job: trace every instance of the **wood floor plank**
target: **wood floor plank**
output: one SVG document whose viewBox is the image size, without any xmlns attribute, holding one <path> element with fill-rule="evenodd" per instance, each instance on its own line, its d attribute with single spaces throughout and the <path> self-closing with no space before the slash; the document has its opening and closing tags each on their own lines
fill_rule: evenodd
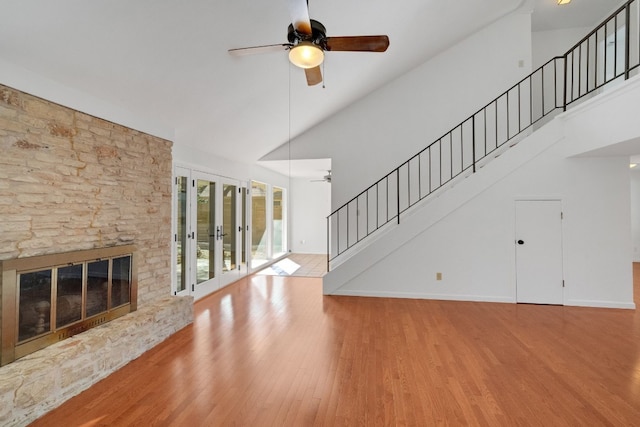
<svg viewBox="0 0 640 427">
<path fill-rule="evenodd" d="M 252 275 L 196 303 L 195 323 L 35 422 L 32 426 L 231 426 L 476 425 L 480 426 L 573 425 L 640 425 L 640 312 L 633 310 L 442 301 L 323 296 L 321 279 Z M 635 298 L 639 304 L 640 264 L 634 264 Z"/>
</svg>

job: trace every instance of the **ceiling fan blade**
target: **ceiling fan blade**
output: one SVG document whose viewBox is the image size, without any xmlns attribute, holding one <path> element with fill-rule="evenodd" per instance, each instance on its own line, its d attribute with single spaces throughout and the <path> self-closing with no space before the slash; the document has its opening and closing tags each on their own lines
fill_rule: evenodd
<svg viewBox="0 0 640 427">
<path fill-rule="evenodd" d="M 240 48 L 229 49 L 228 51 L 230 55 L 237 56 L 243 56 L 255 54 L 261 54 L 266 53 L 277 52 L 289 49 L 292 45 L 288 43 L 284 43 L 282 44 L 278 44 L 259 46 Z"/>
<path fill-rule="evenodd" d="M 312 34 L 311 24 L 309 16 L 308 5 L 308 0 L 287 0 L 287 1 L 292 23 L 294 28 L 298 33 L 310 35 Z"/>
<path fill-rule="evenodd" d="M 319 66 L 315 66 L 317 67 L 306 69 L 305 68 L 305 73 L 307 81 L 308 86 L 313 86 L 318 84 L 322 82 L 322 74 L 321 70 Z"/>
<path fill-rule="evenodd" d="M 386 51 L 389 45 L 389 38 L 385 35 L 375 35 L 371 36 L 356 36 L 334 37 L 327 37 L 326 42 L 327 51 L 350 51 L 373 52 L 382 52 Z"/>
</svg>

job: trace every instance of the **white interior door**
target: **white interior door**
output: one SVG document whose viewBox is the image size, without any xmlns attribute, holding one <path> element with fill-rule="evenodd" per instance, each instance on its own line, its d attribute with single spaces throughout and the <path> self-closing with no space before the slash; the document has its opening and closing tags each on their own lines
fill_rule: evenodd
<svg viewBox="0 0 640 427">
<path fill-rule="evenodd" d="M 524 200 L 516 202 L 516 299 L 518 303 L 563 304 L 563 273 L 562 250 L 562 221 L 561 200 Z"/>
</svg>

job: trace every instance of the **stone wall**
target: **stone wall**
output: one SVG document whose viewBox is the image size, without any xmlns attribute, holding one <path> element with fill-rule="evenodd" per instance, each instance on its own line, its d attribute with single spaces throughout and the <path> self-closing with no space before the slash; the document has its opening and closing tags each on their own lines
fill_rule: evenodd
<svg viewBox="0 0 640 427">
<path fill-rule="evenodd" d="M 0 369 L 0 425 L 23 425 L 88 387 L 193 321 L 192 298 L 169 297 L 171 288 L 171 181 L 172 171 L 171 142 L 76 111 L 0 85 L 0 256 L 2 260 L 87 249 L 133 244 L 137 246 L 138 292 L 138 311 L 32 354 Z"/>
<path fill-rule="evenodd" d="M 171 142 L 124 127 L 20 92 L 0 85 L 0 232 L 0 260 L 134 243 L 138 249 L 138 302 L 140 306 L 170 293 L 171 179 L 172 173 Z"/>
</svg>

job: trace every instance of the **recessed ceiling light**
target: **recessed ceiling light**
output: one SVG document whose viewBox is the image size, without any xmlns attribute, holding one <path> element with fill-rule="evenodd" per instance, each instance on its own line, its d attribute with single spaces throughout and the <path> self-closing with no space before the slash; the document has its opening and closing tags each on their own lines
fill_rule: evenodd
<svg viewBox="0 0 640 427">
<path fill-rule="evenodd" d="M 570 3 L 571 0 L 557 0 L 558 5 L 562 5 Z"/>
<path fill-rule="evenodd" d="M 637 163 L 631 163 L 630 165 L 630 169 L 636 168 L 638 165 Z"/>
</svg>

